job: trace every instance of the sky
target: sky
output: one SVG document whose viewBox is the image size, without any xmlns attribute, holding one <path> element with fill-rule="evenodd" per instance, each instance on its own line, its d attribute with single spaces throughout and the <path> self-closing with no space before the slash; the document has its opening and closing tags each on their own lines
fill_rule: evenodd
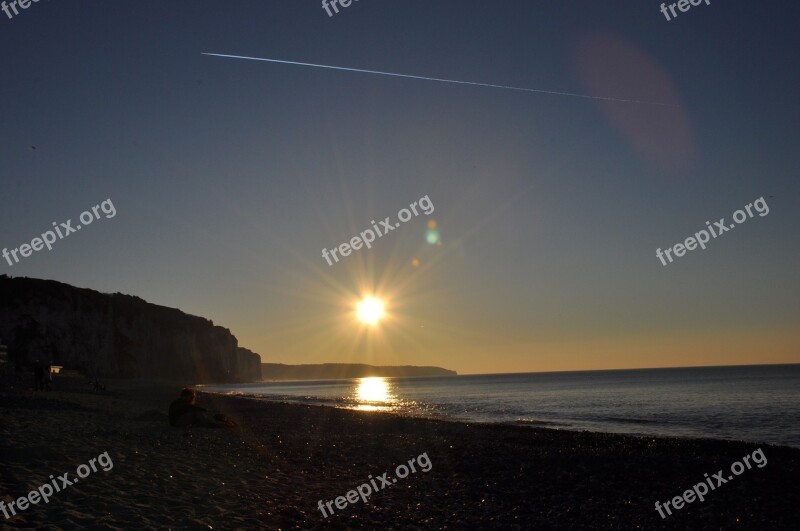
<svg viewBox="0 0 800 531">
<path fill-rule="evenodd" d="M 705 1 L 667 22 L 658 2 L 522 1 L 357 1 L 329 17 L 319 2 L 300 0 L 58 2 L 42 0 L 10 19 L 1 12 L 0 247 L 14 249 L 47 231 L 110 198 L 117 215 L 107 219 L 102 209 L 92 224 L 13 264 L 0 260 L 1 274 L 52 279 L 109 293 L 120 292 L 211 319 L 236 335 L 240 343 L 274 364 L 339 362 L 443 366 L 462 374 L 800 362 L 800 225 L 798 64 L 800 6 L 793 2 Z M 334 248 L 427 195 L 435 210 L 412 218 L 330 266 L 320 251 Z M 693 235 L 761 198 L 770 208 L 664 266 L 656 254 Z M 584 95 L 588 98 L 209 56 L 202 53 L 247 56 Z M 356 300 L 373 293 L 385 300 L 387 317 L 373 328 L 352 316 Z M 434 220 L 442 245 L 427 243 L 425 231 Z"/>
</svg>

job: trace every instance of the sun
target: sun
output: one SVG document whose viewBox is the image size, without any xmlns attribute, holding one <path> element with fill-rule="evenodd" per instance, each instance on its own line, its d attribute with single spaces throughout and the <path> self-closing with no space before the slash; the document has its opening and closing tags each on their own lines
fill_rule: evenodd
<svg viewBox="0 0 800 531">
<path fill-rule="evenodd" d="M 385 317 L 385 313 L 384 304 L 381 300 L 371 296 L 367 296 L 360 301 L 357 305 L 357 318 L 362 322 L 369 325 L 376 325 L 381 319 Z"/>
</svg>

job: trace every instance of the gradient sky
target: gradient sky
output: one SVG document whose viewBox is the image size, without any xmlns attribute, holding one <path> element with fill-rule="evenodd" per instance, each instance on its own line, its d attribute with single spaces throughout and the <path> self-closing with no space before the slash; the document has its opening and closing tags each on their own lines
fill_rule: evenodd
<svg viewBox="0 0 800 531">
<path fill-rule="evenodd" d="M 53 279 L 106 292 L 123 292 L 211 319 L 231 331 L 266 362 L 299 363 L 343 362 L 436 365 L 467 373 L 800 362 L 800 226 L 798 62 L 798 2 L 712 1 L 666 22 L 656 1 L 597 2 L 360 0 L 330 19 L 317 1 L 42 1 L 10 20 L 0 12 L 2 84 L 0 247 L 13 248 L 110 197 L 118 212 L 11 267 L 3 260 L 1 274 Z M 658 107 L 202 56 L 201 52 L 243 55 L 663 103 Z M 414 219 L 330 268 L 320 255 L 427 194 L 436 212 Z M 664 268 L 654 252 L 673 245 L 762 196 L 770 209 Z M 390 316 L 379 329 L 366 330 L 349 315 L 355 297 L 374 288 L 388 298 Z M 438 221 L 443 245 L 425 244 L 426 221 Z"/>
</svg>

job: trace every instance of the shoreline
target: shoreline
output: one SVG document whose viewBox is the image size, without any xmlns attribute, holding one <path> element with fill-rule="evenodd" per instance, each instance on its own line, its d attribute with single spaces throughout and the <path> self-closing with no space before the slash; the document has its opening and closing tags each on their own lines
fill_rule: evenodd
<svg viewBox="0 0 800 531">
<path fill-rule="evenodd" d="M 359 406 L 338 405 L 339 401 L 335 399 L 290 397 L 279 395 L 267 396 L 236 391 L 209 391 L 204 389 L 216 384 L 208 384 L 197 388 L 199 393 L 224 397 L 235 397 L 250 400 L 290 405 L 329 408 L 339 410 L 368 412 L 372 414 L 385 414 L 411 419 L 431 420 L 480 425 L 515 426 L 530 429 L 536 428 L 577 433 L 583 432 L 644 438 L 657 438 L 715 442 L 734 442 L 753 445 L 766 445 L 800 450 L 800 446 L 788 444 L 740 439 L 716 437 L 709 435 L 683 435 L 660 432 L 614 431 L 606 429 L 570 424 L 566 421 L 533 419 L 523 419 L 496 421 L 479 418 L 456 417 L 443 414 L 417 413 L 398 409 L 394 410 L 387 406 L 387 410 L 375 409 L 360 409 Z M 650 422 L 632 418 L 628 424 L 649 424 Z M 625 424 L 626 420 L 617 420 Z"/>
<path fill-rule="evenodd" d="M 416 415 L 400 411 L 368 410 L 360 410 L 356 407 L 331 405 L 316 402 L 322 402 L 318 398 L 310 399 L 306 402 L 299 399 L 295 401 L 285 399 L 241 393 L 231 393 L 204 391 L 198 387 L 198 393 L 210 396 L 226 397 L 292 406 L 322 408 L 328 408 L 336 410 L 362 412 L 374 415 L 388 415 L 405 419 L 438 421 L 469 425 L 508 426 L 513 426 L 525 429 L 539 429 L 577 433 L 589 433 L 644 438 L 673 439 L 691 441 L 720 442 L 729 442 L 760 446 L 768 446 L 800 450 L 800 447 L 783 444 L 777 444 L 739 439 L 729 439 L 699 436 L 685 436 L 636 432 L 620 432 L 574 427 L 555 421 L 536 420 L 492 421 L 475 419 L 427 415 L 422 414 Z"/>
<path fill-rule="evenodd" d="M 112 471 L 96 473 L 52 497 L 48 505 L 34 505 L 12 520 L 0 520 L 4 526 L 63 528 L 109 527 L 136 528 L 178 527 L 249 528 L 440 528 L 523 529 L 738 528 L 800 529 L 796 480 L 800 467 L 800 449 L 709 439 L 643 437 L 498 424 L 480 424 L 416 418 L 202 393 L 199 404 L 235 418 L 241 426 L 234 429 L 169 428 L 165 411 L 182 386 L 128 381 L 108 381 L 108 392 L 96 394 L 60 379 L 54 392 L 35 394 L 24 389 L 1 393 L 0 454 L 6 464 L 0 473 L 0 500 L 8 502 L 43 483 L 50 474 L 64 473 L 106 451 L 114 463 Z M 654 507 L 655 502 L 670 500 L 709 474 L 726 467 L 760 447 L 769 463 L 763 468 L 753 468 L 707 496 L 703 503 L 693 502 L 662 521 Z M 324 518 L 317 502 L 332 501 L 367 482 L 426 452 L 433 467 L 426 473 L 413 473 L 363 501 L 354 502 Z"/>
</svg>

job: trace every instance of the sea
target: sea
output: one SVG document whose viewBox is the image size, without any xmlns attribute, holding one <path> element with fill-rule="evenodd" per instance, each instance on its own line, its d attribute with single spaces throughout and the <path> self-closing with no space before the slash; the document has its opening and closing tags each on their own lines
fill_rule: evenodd
<svg viewBox="0 0 800 531">
<path fill-rule="evenodd" d="M 374 412 L 392 412 L 408 416 L 446 419 L 470 423 L 502 423 L 569 430 L 581 430 L 642 435 L 739 440 L 800 448 L 800 364 L 787 365 L 769 365 L 500 374 L 418 378 L 389 378 L 377 377 L 336 380 L 267 382 L 250 384 L 205 386 L 205 391 L 249 396 L 265 400 L 318 405 Z"/>
</svg>

